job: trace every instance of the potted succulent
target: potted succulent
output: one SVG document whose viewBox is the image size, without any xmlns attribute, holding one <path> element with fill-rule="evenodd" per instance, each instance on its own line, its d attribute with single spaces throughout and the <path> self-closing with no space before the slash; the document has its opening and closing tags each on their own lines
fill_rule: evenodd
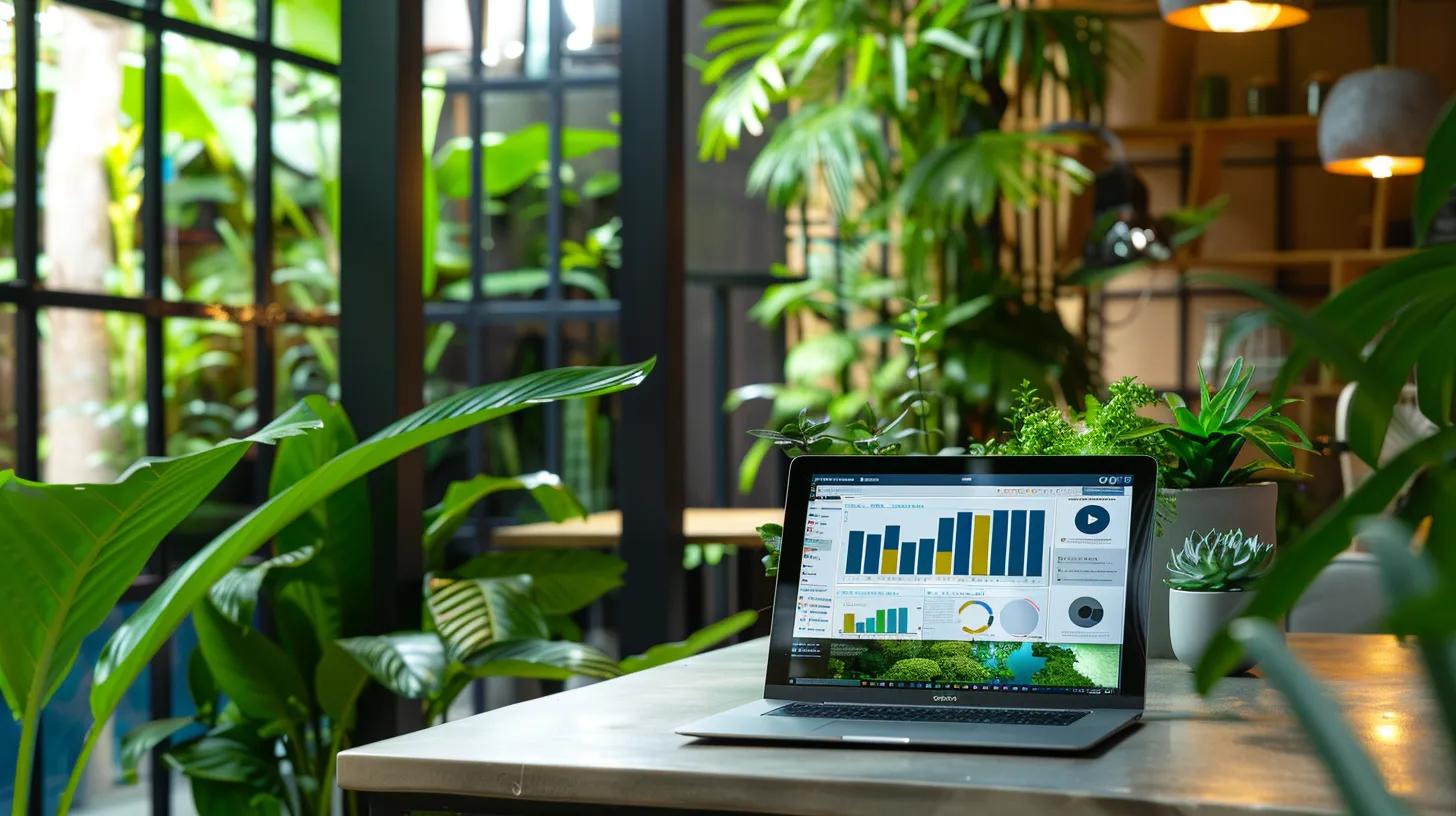
<svg viewBox="0 0 1456 816">
<path fill-rule="evenodd" d="M 1245 591 L 1268 570 L 1273 561 L 1274 545 L 1236 529 L 1231 531 L 1212 530 L 1201 535 L 1189 534 L 1180 549 L 1172 553 L 1167 563 L 1167 575 L 1163 581 L 1167 585 L 1168 625 L 1172 650 L 1176 658 L 1192 669 L 1197 666 L 1214 635 L 1243 612 L 1253 594 Z M 1246 660 L 1234 667 L 1232 673 L 1245 672 L 1253 666 L 1253 660 Z"/>
<path fill-rule="evenodd" d="M 1165 495 L 1171 497 L 1175 512 L 1161 520 L 1153 538 L 1152 563 L 1166 563 L 1172 552 L 1197 531 L 1215 528 L 1242 530 L 1272 547 L 1277 543 L 1275 534 L 1278 487 L 1274 481 L 1302 476 L 1294 467 L 1295 450 L 1312 450 L 1308 438 L 1296 423 L 1279 412 L 1294 399 L 1277 399 L 1249 413 L 1256 392 L 1251 384 L 1254 371 L 1239 358 L 1234 360 L 1220 388 L 1214 393 L 1200 369 L 1200 406 L 1195 414 L 1178 394 L 1164 394 L 1174 422 L 1163 425 L 1158 438 L 1166 450 L 1161 471 Z M 1169 636 L 1167 596 L 1153 592 L 1147 653 L 1152 657 L 1173 657 Z M 1264 456 L 1239 465 L 1241 453 L 1251 442 Z"/>
</svg>

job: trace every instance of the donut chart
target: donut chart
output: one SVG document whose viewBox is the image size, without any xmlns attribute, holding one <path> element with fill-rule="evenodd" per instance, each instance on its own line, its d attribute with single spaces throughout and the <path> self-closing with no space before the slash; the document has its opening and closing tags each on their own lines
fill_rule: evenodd
<svg viewBox="0 0 1456 816">
<path fill-rule="evenodd" d="M 984 633 L 990 629 L 995 619 L 994 613 L 990 605 L 980 600 L 969 600 L 960 606 L 958 611 L 962 632 L 973 635 Z"/>
<path fill-rule="evenodd" d="M 1101 603 L 1096 599 L 1089 596 L 1083 596 L 1076 599 L 1069 605 L 1068 614 L 1073 624 L 1084 629 L 1094 628 L 1100 624 L 1104 617 L 1105 611 Z"/>
</svg>

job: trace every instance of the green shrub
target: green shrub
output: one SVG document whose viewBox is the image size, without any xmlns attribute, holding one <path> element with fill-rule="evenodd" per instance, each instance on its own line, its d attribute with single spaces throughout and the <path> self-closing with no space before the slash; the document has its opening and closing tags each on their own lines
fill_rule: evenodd
<svg viewBox="0 0 1456 816">
<path fill-rule="evenodd" d="M 890 663 L 902 660 L 921 656 L 922 643 L 914 640 L 886 640 L 875 643 L 884 654 Z"/>
<path fill-rule="evenodd" d="M 971 657 L 973 644 L 965 641 L 941 641 L 931 644 L 927 651 L 927 656 L 938 660 L 944 657 Z"/>
<path fill-rule="evenodd" d="M 941 676 L 942 671 L 939 665 L 933 660 L 925 658 L 908 658 L 896 662 L 885 675 L 885 680 L 921 682 L 931 681 Z"/>
<path fill-rule="evenodd" d="M 845 662 L 837 658 L 828 658 L 827 665 L 831 678 L 841 679 L 844 677 L 845 667 Z"/>
<path fill-rule="evenodd" d="M 936 661 L 942 671 L 942 679 L 947 681 L 966 682 L 985 682 L 991 680 L 992 674 L 984 665 L 965 656 L 941 656 Z"/>
</svg>

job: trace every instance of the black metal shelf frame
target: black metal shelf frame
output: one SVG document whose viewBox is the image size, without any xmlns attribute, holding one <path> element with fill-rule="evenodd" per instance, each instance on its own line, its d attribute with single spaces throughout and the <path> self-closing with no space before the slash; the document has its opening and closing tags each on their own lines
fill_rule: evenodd
<svg viewBox="0 0 1456 816">
<path fill-rule="evenodd" d="M 15 306 L 17 439 L 16 472 L 26 478 L 39 479 L 40 401 L 41 362 L 38 316 L 41 309 L 58 308 L 140 315 L 145 324 L 146 455 L 166 455 L 163 329 L 168 318 L 218 319 L 240 324 L 253 334 L 255 352 L 252 372 L 258 396 L 256 404 L 259 426 L 272 419 L 276 380 L 273 330 L 281 325 L 338 326 L 338 315 L 324 311 L 298 311 L 274 303 L 271 279 L 274 238 L 270 217 L 273 205 L 272 82 L 274 65 L 285 64 L 327 75 L 338 75 L 335 63 L 275 45 L 272 35 L 273 0 L 256 0 L 255 34 L 250 37 L 163 14 L 161 0 L 147 0 L 139 6 L 112 0 L 54 0 L 63 4 L 137 24 L 144 32 L 143 170 L 142 197 L 143 295 L 135 297 L 46 289 L 39 277 L 40 184 L 37 69 L 39 57 L 38 0 L 14 0 L 16 124 L 15 280 L 0 286 L 0 303 Z M 255 214 L 253 233 L 253 307 L 166 300 L 163 295 L 164 230 L 162 112 L 164 34 L 175 34 L 236 50 L 254 58 L 255 172 L 252 195 Z M 170 643 L 150 663 L 148 696 L 152 719 L 170 716 L 173 651 Z M 160 748 L 151 756 L 151 812 L 160 816 L 170 813 L 170 771 L 161 760 Z M 137 601 L 149 593 L 172 567 L 165 542 L 144 574 L 131 586 L 125 601 Z M 37 815 L 43 808 L 44 753 L 38 749 L 31 808 Z"/>
</svg>

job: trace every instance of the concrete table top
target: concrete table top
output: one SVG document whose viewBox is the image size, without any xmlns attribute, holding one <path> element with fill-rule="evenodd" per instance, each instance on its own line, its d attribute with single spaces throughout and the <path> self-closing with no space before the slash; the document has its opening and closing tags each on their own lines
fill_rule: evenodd
<svg viewBox="0 0 1456 816">
<path fill-rule="evenodd" d="M 506 800 L 595 805 L 807 814 L 1172 814 L 1297 814 L 1342 812 L 1340 800 L 1327 774 L 1278 694 L 1257 677 L 1227 678 L 1206 701 L 1193 692 L 1190 672 L 1174 661 L 1155 660 L 1150 664 L 1148 711 L 1142 725 L 1089 756 L 1074 757 L 915 750 L 747 745 L 702 742 L 671 733 L 680 724 L 756 698 L 761 693 L 767 642 L 761 639 L 625 677 L 523 703 L 344 752 L 338 762 L 338 783 L 347 790 L 475 797 Z M 1388 636 L 1291 635 L 1291 646 L 1335 699 L 1393 789 L 1421 812 L 1456 814 L 1456 779 L 1434 700 L 1418 668 L 1419 654 Z"/>
</svg>

